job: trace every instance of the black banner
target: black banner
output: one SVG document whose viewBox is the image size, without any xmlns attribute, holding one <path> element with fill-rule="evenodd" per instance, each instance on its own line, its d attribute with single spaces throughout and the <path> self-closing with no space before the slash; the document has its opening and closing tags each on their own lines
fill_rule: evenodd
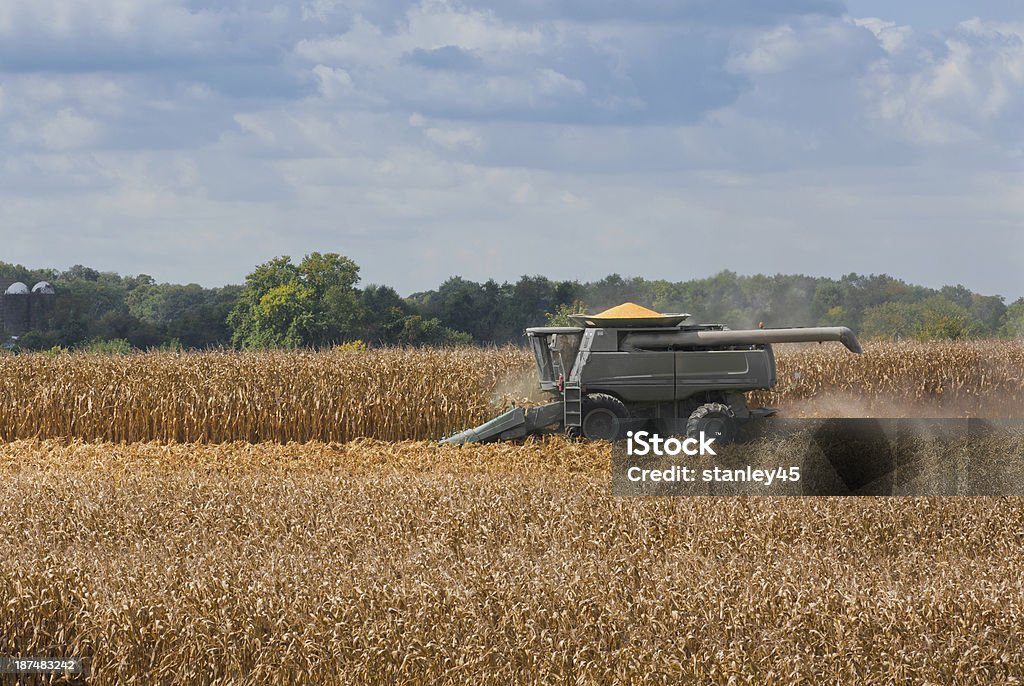
<svg viewBox="0 0 1024 686">
<path fill-rule="evenodd" d="M 612 494 L 619 496 L 734 495 L 908 495 L 1024 495 L 1024 420 L 938 419 L 772 419 L 749 422 L 740 429 L 738 440 L 725 446 L 707 436 L 687 441 L 682 427 L 666 426 L 658 434 L 631 428 L 624 439 L 612 444 Z"/>
</svg>

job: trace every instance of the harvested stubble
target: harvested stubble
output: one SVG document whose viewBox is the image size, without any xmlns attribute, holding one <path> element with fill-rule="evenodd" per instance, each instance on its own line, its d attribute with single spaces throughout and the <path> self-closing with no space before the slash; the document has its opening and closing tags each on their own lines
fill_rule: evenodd
<svg viewBox="0 0 1024 686">
<path fill-rule="evenodd" d="M 0 643 L 15 654 L 81 655 L 87 657 L 93 684 L 640 683 L 1020 684 L 1024 676 L 1019 650 L 1024 640 L 1023 536 L 1020 498 L 813 499 L 721 498 L 627 499 L 608 496 L 607 447 L 552 440 L 460 448 L 424 443 L 161 445 L 123 445 L 25 441 L 0 447 L 0 596 L 4 601 Z"/>
</svg>

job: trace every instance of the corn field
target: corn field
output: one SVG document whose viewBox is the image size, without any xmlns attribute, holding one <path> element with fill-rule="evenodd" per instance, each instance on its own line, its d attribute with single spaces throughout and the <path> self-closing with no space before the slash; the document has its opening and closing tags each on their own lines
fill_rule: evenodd
<svg viewBox="0 0 1024 686">
<path fill-rule="evenodd" d="M 119 442 L 346 441 L 361 437 L 394 440 L 438 438 L 483 421 L 513 400 L 539 400 L 532 354 L 516 347 L 483 349 L 389 349 L 362 351 L 141 353 L 132 355 L 72 354 L 0 355 L 0 440 L 68 437 Z M 974 342 L 868 344 L 863 355 L 851 355 L 838 346 L 777 346 L 779 381 L 777 389 L 752 394 L 751 403 L 779 407 L 793 415 L 861 413 L 896 416 L 925 412 L 940 416 L 1020 416 L 1024 405 L 1024 341 L 978 341 Z"/>
<path fill-rule="evenodd" d="M 679 684 L 1020 684 L 1024 676 L 1023 502 L 1018 498 L 617 498 L 609 496 L 607 447 L 551 438 L 519 444 L 455 447 L 423 442 L 356 441 L 345 444 L 122 444 L 27 440 L 0 445 L 0 654 L 82 656 L 92 684 Z"/>
<path fill-rule="evenodd" d="M 862 355 L 851 355 L 833 346 L 817 345 L 803 347 L 777 346 L 778 384 L 774 390 L 754 393 L 751 402 L 784 408 L 800 408 L 797 413 L 816 414 L 821 410 L 813 404 L 815 399 L 844 399 L 856 401 L 858 407 L 877 416 L 913 416 L 922 413 L 938 416 L 967 416 L 980 415 L 1018 418 L 1024 415 L 1024 340 L 980 341 L 867 343 Z"/>
<path fill-rule="evenodd" d="M 123 442 L 148 441 L 342 441 L 368 436 L 386 440 L 435 437 L 487 418 L 505 379 L 523 373 L 530 359 L 524 350 L 508 347 L 487 349 L 467 348 L 429 350 L 403 349 L 309 352 L 206 352 L 184 353 L 152 352 L 127 355 L 86 354 L 0 356 L 0 440 L 33 437 L 74 437 Z"/>
<path fill-rule="evenodd" d="M 0 654 L 84 658 L 90 684 L 309 684 L 703 683 L 1024 684 L 1020 647 L 1024 641 L 1024 500 L 1017 498 L 612 498 L 607 446 L 550 437 L 513 444 L 442 446 L 430 439 L 479 422 L 512 400 L 536 401 L 532 355 L 518 348 L 305 352 L 0 356 L 0 627 Z M 978 413 L 991 406 L 1020 417 L 1024 347 L 1018 342 L 871 345 L 862 357 L 824 346 L 778 348 L 780 386 L 753 399 L 798 415 L 832 411 Z M 1001 457 L 1024 453 L 1022 439 L 985 448 Z M 921 449 L 935 465 L 946 459 L 948 447 L 934 441 Z M 759 449 L 794 452 L 784 441 Z"/>
</svg>

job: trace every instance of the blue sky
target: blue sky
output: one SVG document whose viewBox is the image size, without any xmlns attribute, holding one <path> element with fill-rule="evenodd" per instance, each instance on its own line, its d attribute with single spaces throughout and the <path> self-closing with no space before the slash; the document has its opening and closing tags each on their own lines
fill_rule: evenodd
<svg viewBox="0 0 1024 686">
<path fill-rule="evenodd" d="M 1024 293 L 1024 8 L 1015 0 L 881 2 L 877 0 L 565 0 L 506 3 L 351 1 L 0 0 L 0 260 L 63 268 L 76 263 L 175 282 L 239 283 L 254 265 L 279 254 L 337 251 L 361 264 L 364 283 L 388 283 L 404 294 L 433 287 L 454 273 L 477 280 L 539 274 L 561 279 L 596 279 L 609 273 L 681 280 L 721 271 L 830 275 L 884 272 L 933 287 L 951 282 L 1014 299 Z"/>
</svg>

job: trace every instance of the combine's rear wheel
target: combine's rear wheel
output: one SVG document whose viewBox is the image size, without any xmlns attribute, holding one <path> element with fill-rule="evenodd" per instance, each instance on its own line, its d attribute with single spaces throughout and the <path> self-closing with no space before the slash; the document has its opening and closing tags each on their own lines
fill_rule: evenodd
<svg viewBox="0 0 1024 686">
<path fill-rule="evenodd" d="M 734 412 L 729 406 L 721 403 L 708 403 L 698 407 L 691 413 L 687 422 L 687 436 L 697 438 L 702 431 L 706 437 L 713 438 L 721 444 L 732 442 L 736 436 L 736 424 Z"/>
<path fill-rule="evenodd" d="M 588 439 L 613 441 L 619 438 L 620 426 L 620 420 L 625 419 L 629 416 L 628 411 L 623 403 L 613 396 L 601 393 L 592 393 L 584 397 L 582 405 L 582 426 L 580 427 L 582 435 Z"/>
</svg>

